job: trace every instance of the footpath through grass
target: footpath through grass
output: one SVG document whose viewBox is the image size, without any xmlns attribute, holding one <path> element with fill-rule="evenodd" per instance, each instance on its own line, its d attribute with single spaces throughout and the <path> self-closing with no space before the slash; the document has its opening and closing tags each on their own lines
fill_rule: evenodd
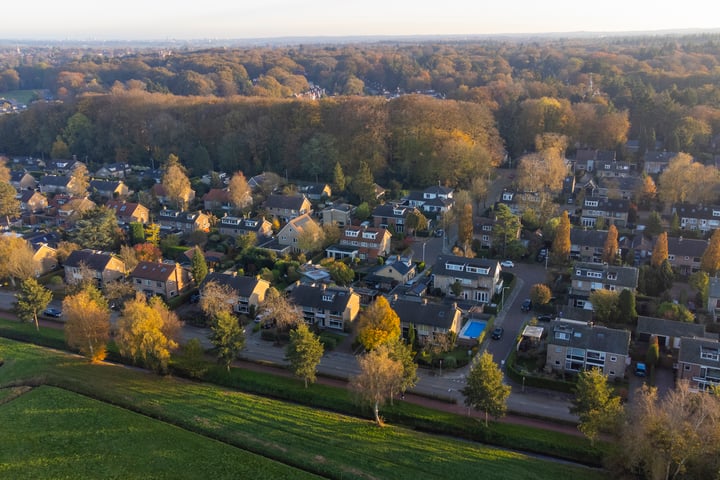
<svg viewBox="0 0 720 480">
<path fill-rule="evenodd" d="M 318 477 L 228 445 L 147 417 L 70 392 L 52 387 L 42 386 L 33 389 L 0 407 L 0 422 L 4 434 L 0 438 L 0 477 L 14 480 L 49 478 L 85 479 L 96 478 L 189 479 L 204 478 L 219 479 L 258 478 L 257 472 L 262 472 L 262 478 L 281 479 L 310 479 Z"/>
<path fill-rule="evenodd" d="M 521 479 L 582 478 L 586 479 L 605 478 L 599 471 L 537 459 L 521 454 L 391 426 L 380 429 L 370 422 L 347 416 L 248 394 L 212 385 L 159 377 L 136 369 L 111 365 L 93 365 L 76 356 L 0 338 L 0 355 L 6 362 L 0 369 L 0 387 L 27 383 L 54 385 L 157 418 L 175 425 L 328 478 L 410 478 L 417 479 L 454 478 Z M 81 421 L 75 430 L 92 437 Z M 261 469 L 247 478 L 261 478 Z M 18 401 L 21 397 L 0 407 L 4 409 Z M 146 454 L 142 461 L 150 461 Z"/>
</svg>

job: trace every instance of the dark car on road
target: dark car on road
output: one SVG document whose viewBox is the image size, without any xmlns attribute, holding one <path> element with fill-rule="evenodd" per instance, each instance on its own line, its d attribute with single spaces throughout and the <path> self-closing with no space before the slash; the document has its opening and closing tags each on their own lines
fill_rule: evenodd
<svg viewBox="0 0 720 480">
<path fill-rule="evenodd" d="M 58 309 L 54 308 L 48 308 L 43 311 L 43 314 L 50 317 L 59 318 L 62 316 L 62 311 Z"/>
<path fill-rule="evenodd" d="M 537 320 L 541 322 L 548 322 L 552 321 L 554 317 L 551 315 L 539 315 L 538 317 L 537 315 Z"/>
<path fill-rule="evenodd" d="M 500 340 L 502 337 L 504 332 L 504 328 L 500 327 L 498 327 L 494 329 L 492 333 L 491 338 L 495 340 Z"/>
<path fill-rule="evenodd" d="M 522 301 L 521 309 L 523 312 L 527 312 L 531 310 L 532 306 L 531 300 L 530 299 L 526 299 Z"/>
</svg>

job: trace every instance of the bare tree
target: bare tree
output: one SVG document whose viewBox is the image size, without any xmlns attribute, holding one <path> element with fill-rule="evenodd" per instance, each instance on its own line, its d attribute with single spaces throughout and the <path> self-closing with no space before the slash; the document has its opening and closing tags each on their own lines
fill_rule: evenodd
<svg viewBox="0 0 720 480">
<path fill-rule="evenodd" d="M 286 331 L 302 321 L 302 315 L 298 307 L 283 295 L 276 288 L 270 288 L 266 294 L 265 301 L 262 308 L 266 313 L 267 318 L 273 319 L 279 331 Z"/>
<path fill-rule="evenodd" d="M 164 169 L 164 173 L 162 179 L 162 184 L 169 199 L 174 202 L 179 210 L 184 210 L 186 201 L 188 200 L 191 190 L 191 185 L 186 172 L 185 168 L 181 165 L 177 156 L 170 154 Z"/>
<path fill-rule="evenodd" d="M 239 211 L 252 204 L 251 190 L 245 177 L 242 171 L 237 171 L 232 177 L 228 186 L 229 200 L 237 211 Z"/>
<path fill-rule="evenodd" d="M 231 313 L 233 309 L 235 294 L 229 286 L 220 284 L 214 281 L 208 281 L 203 285 L 199 303 L 201 309 L 212 322 L 222 312 Z"/>
<path fill-rule="evenodd" d="M 389 345 L 383 345 L 358 358 L 360 373 L 351 379 L 349 386 L 361 404 L 372 406 L 375 422 L 380 426 L 384 425 L 379 415 L 379 409 L 398 389 L 403 382 L 404 372 L 402 363 L 391 358 Z"/>
</svg>

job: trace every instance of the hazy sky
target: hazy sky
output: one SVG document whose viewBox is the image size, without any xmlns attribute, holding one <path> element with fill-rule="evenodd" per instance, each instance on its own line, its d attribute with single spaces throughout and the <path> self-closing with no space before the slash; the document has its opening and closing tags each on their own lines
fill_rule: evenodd
<svg viewBox="0 0 720 480">
<path fill-rule="evenodd" d="M 582 1 L 572 0 L 466 0 L 462 1 L 416 0 L 305 0 L 117 0 L 113 1 L 61 0 L 8 0 L 2 7 L 3 19 L 0 38 L 27 39 L 191 39 L 206 38 L 229 39 L 300 36 L 462 34 L 530 33 L 593 31 L 637 31 L 692 28 L 711 29 L 720 27 L 720 5 L 713 0 L 658 1 L 628 0 Z"/>
</svg>

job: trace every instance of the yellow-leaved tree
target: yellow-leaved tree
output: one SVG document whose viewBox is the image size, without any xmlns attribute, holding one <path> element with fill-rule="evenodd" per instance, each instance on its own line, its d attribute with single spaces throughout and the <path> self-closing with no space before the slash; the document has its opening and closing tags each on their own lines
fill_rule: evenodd
<svg viewBox="0 0 720 480">
<path fill-rule="evenodd" d="M 384 297 L 380 296 L 364 311 L 360 315 L 358 322 L 358 340 L 368 351 L 373 350 L 381 345 L 395 343 L 400 337 L 401 332 L 400 325 L 400 320 L 397 314 Z"/>
<path fill-rule="evenodd" d="M 118 321 L 116 336 L 115 336 L 121 355 L 131 359 L 135 362 L 141 363 L 159 373 L 166 373 L 171 351 L 179 345 L 169 335 L 176 327 L 165 324 L 171 316 L 165 313 L 170 311 L 161 305 L 161 300 L 153 299 L 149 305 L 143 295 L 139 293 L 135 299 L 127 302 Z"/>
<path fill-rule="evenodd" d="M 77 348 L 83 356 L 88 357 L 91 361 L 96 362 L 104 360 L 110 332 L 110 311 L 106 302 L 99 291 L 92 285 L 72 295 L 66 296 L 63 302 L 63 313 L 66 321 L 64 329 L 66 342 L 70 347 Z"/>
</svg>

